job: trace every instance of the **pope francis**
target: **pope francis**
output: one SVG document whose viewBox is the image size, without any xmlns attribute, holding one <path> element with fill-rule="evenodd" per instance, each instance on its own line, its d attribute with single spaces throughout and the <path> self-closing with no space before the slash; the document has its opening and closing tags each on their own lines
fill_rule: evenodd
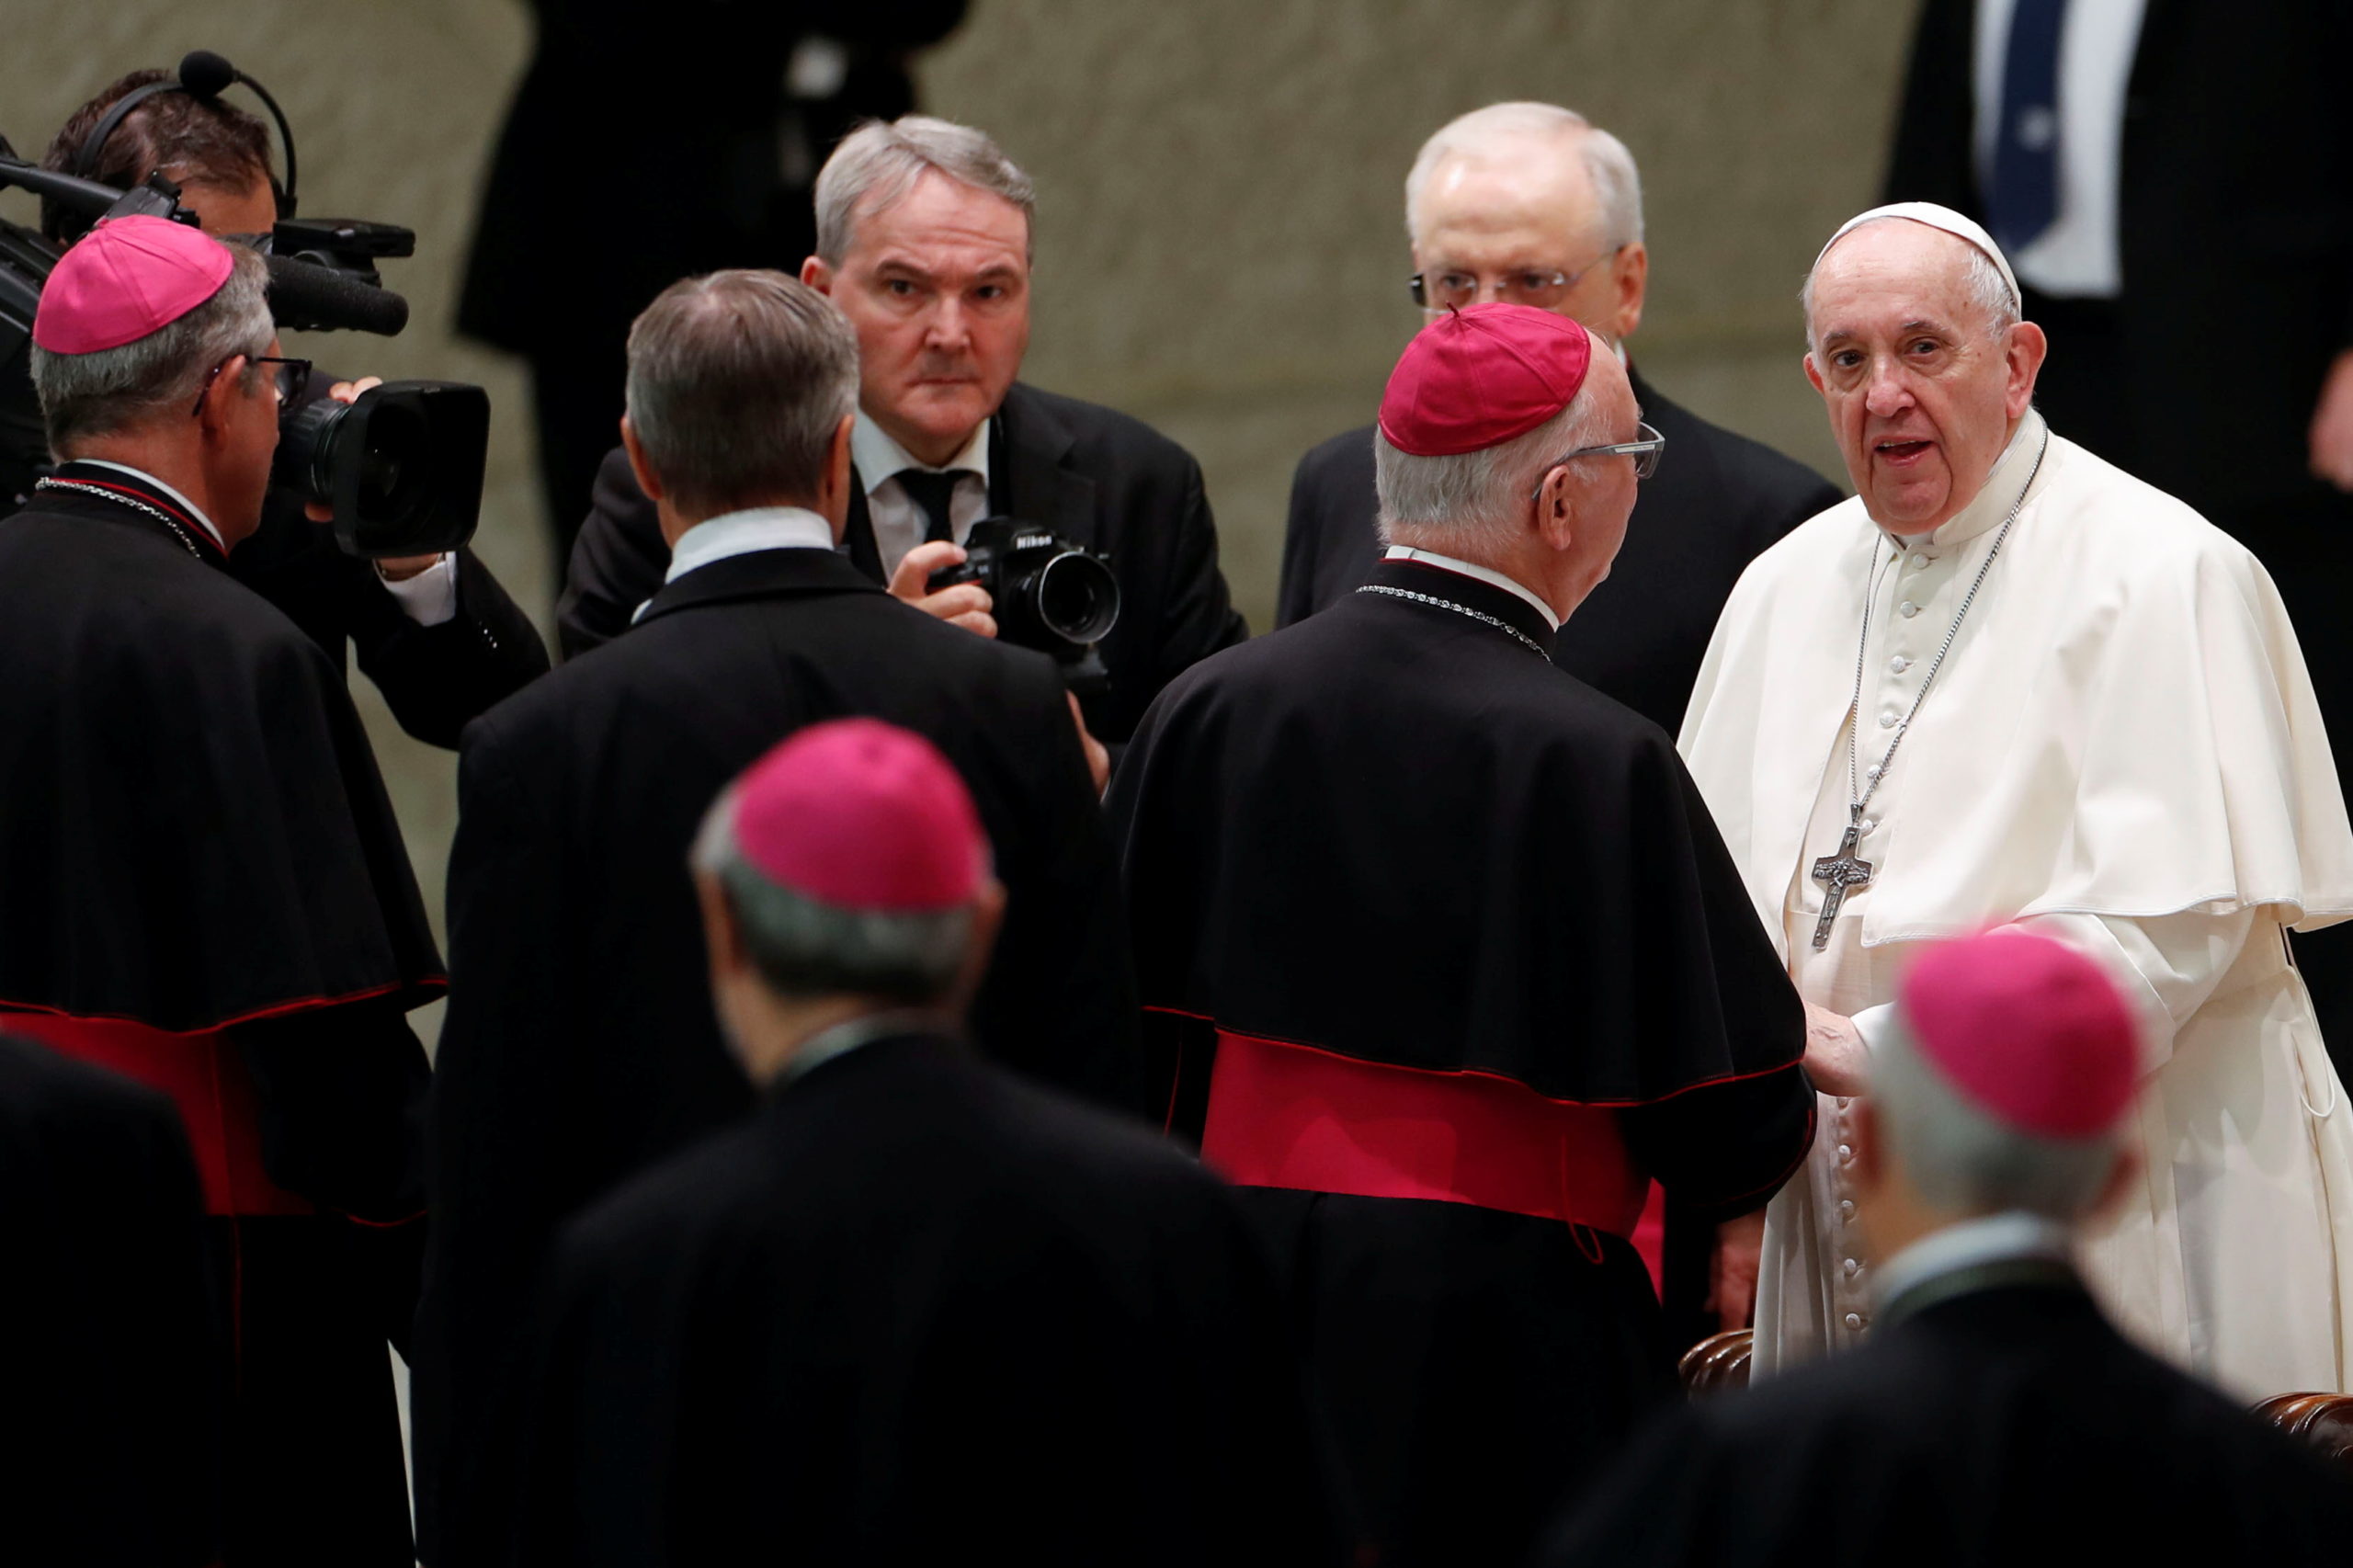
<svg viewBox="0 0 2353 1568">
<path fill-rule="evenodd" d="M 1841 228 L 1818 257 L 1805 290 L 1808 378 L 1822 395 L 1858 495 L 1810 520 L 1753 563 L 1728 603 L 1697 685 L 1680 745 L 1810 1009 L 1809 1066 L 1825 1096 L 1811 1164 L 1770 1205 L 1759 1262 L 1756 1364 L 1763 1371 L 1849 1344 L 1870 1327 L 1873 1272 L 1845 1184 L 1848 1107 L 1905 962 L 1927 941 L 2006 923 L 2045 932 L 2102 959 L 2126 981 L 2150 1027 L 2137 1131 L 2141 1174 L 2120 1217 L 2087 1242 L 2084 1268 L 2112 1313 L 2148 1346 L 2245 1396 L 2345 1388 L 2353 1345 L 2353 1113 L 2329 1063 L 2284 933 L 2353 918 L 2353 837 L 2302 659 L 2274 585 L 2249 552 L 2183 506 L 2051 430 L 2030 404 L 2047 339 L 2021 316 L 2017 281 L 1989 235 L 1950 210 L 1913 202 L 1868 211 Z"/>
</svg>

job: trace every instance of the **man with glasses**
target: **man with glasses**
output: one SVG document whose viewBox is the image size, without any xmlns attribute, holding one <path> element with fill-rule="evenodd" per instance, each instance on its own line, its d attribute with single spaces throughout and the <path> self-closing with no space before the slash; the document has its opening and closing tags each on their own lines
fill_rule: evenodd
<svg viewBox="0 0 2353 1568">
<path fill-rule="evenodd" d="M 344 554 L 335 543 L 327 509 L 277 494 L 266 502 L 261 526 L 231 555 L 230 573 L 281 608 L 342 668 L 349 647 L 405 732 L 431 744 L 453 748 L 464 723 L 548 669 L 546 650 L 530 620 L 469 548 L 425 557 L 371 562 Z M 280 212 L 267 130 L 257 119 L 227 103 L 169 89 L 143 98 L 94 151 L 84 146 L 104 116 L 128 94 L 168 78 L 161 70 L 126 74 L 74 112 L 52 140 L 44 165 L 126 188 L 160 171 L 182 187 L 182 199 L 206 233 L 267 252 Z M 304 365 L 302 375 L 284 375 L 289 402 L 349 401 L 374 381 L 343 381 Z M 87 229 L 89 218 L 49 199 L 42 206 L 43 233 L 55 243 L 70 244 Z"/>
<path fill-rule="evenodd" d="M 1800 1003 L 1745 903 L 1734 868 L 1663 732 L 1553 665 L 1561 625 L 1611 570 L 1642 475 L 1660 464 L 1662 439 L 1641 426 L 1626 373 L 1595 334 L 1555 312 L 1493 301 L 1442 315 L 1406 348 L 1383 397 L 1375 452 L 1386 557 L 1330 611 L 1204 661 L 1172 683 L 1146 715 L 1109 795 L 1151 1048 L 1170 1114 L 1265 1228 L 1382 1562 L 1518 1562 L 1543 1515 L 1672 1391 L 1671 1358 L 1644 1267 L 1628 1239 L 1653 1178 L 1708 1224 L 1760 1206 L 1802 1157 L 1813 1127 Z"/>
<path fill-rule="evenodd" d="M 285 392 L 308 369 L 278 354 L 259 256 L 156 217 L 104 222 L 67 251 L 48 280 L 32 329 L 30 365 L 57 468 L 0 528 L 0 1028 L 139 1079 L 172 1096 L 198 1160 L 218 1302 L 234 1366 L 222 1494 L 227 1562 L 393 1565 L 412 1561 L 388 1341 L 405 1341 L 423 1227 L 417 1130 L 428 1074 L 404 1014 L 443 989 L 442 969 L 374 757 L 338 669 L 297 626 L 230 574 L 228 560 L 260 525 Z M 112 1243 L 91 1235 L 93 1269 Z"/>
<path fill-rule="evenodd" d="M 1564 108 L 1506 102 L 1471 112 L 1443 127 L 1424 145 L 1406 180 L 1406 219 L 1415 271 L 1408 286 L 1426 316 L 1486 300 L 1532 306 L 1576 319 L 1620 355 L 1643 317 L 1648 268 L 1638 172 L 1622 142 Z M 1718 612 L 1743 568 L 1766 546 L 1839 498 L 1837 491 L 1801 464 L 1700 419 L 1665 398 L 1628 362 L 1629 378 L 1643 415 L 1677 449 L 1656 485 L 1646 485 L 1612 576 L 1562 631 L 1557 649 L 1562 666 L 1675 733 Z M 1365 427 L 1328 439 L 1303 457 L 1294 476 L 1277 620 L 1286 625 L 1336 602 L 1365 580 L 1376 559 L 1373 430 Z"/>
</svg>

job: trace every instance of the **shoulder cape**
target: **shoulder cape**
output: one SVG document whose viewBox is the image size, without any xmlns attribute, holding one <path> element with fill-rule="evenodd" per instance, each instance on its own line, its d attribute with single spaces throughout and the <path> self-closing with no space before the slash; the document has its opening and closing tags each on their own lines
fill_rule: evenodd
<svg viewBox="0 0 2353 1568">
<path fill-rule="evenodd" d="M 49 495 L 0 525 L 0 578 L 15 600 L 0 621 L 0 1006 L 129 1020 L 187 1033 L 289 1011 L 379 996 L 414 1006 L 446 983 L 417 889 L 369 744 L 340 676 L 319 649 L 274 607 L 140 518 L 101 502 Z"/>
</svg>

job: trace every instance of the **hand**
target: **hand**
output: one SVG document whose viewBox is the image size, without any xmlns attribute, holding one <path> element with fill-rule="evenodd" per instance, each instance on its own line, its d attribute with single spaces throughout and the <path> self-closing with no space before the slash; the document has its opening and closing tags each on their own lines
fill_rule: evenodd
<svg viewBox="0 0 2353 1568">
<path fill-rule="evenodd" d="M 1720 1225 L 1711 1267 L 1711 1288 L 1704 1310 L 1716 1315 L 1720 1332 L 1752 1326 L 1765 1224 L 1765 1212 L 1761 1210 Z"/>
<path fill-rule="evenodd" d="M 1108 788 L 1110 767 L 1108 748 L 1087 731 L 1080 706 L 1074 694 L 1065 693 L 1073 719 L 1076 727 L 1097 794 L 1100 796 Z"/>
<path fill-rule="evenodd" d="M 355 381 L 335 382 L 329 390 L 328 397 L 347 405 L 353 403 L 361 393 L 382 384 L 381 377 L 368 376 Z M 389 580 L 396 581 L 431 565 L 437 557 L 426 557 L 415 562 L 386 561 L 379 563 Z M 324 503 L 314 502 L 305 504 L 305 517 L 314 522 L 329 522 L 333 520 L 332 507 Z M 397 566 L 410 566 L 411 570 L 396 573 L 390 570 Z"/>
<path fill-rule="evenodd" d="M 1803 1064 L 1815 1090 L 1841 1097 L 1865 1094 L 1868 1075 L 1868 1051 L 1851 1019 L 1810 1003 L 1806 1003 L 1807 1040 Z"/>
<path fill-rule="evenodd" d="M 2313 473 L 2342 491 L 2353 492 L 2353 348 L 2338 354 L 2323 388 L 2309 430 L 2310 466 Z"/>
<path fill-rule="evenodd" d="M 991 596 L 977 584 L 961 584 L 933 594 L 927 586 L 932 574 L 967 560 L 966 550 L 948 540 L 922 543 L 905 554 L 893 573 L 888 589 L 891 596 L 920 610 L 988 638 L 997 635 Z"/>
</svg>

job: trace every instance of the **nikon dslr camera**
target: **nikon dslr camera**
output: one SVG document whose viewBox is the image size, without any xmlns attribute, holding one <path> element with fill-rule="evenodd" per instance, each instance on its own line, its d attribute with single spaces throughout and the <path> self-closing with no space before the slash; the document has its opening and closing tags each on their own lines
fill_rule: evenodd
<svg viewBox="0 0 2353 1568">
<path fill-rule="evenodd" d="M 932 592 L 965 583 L 976 583 L 990 594 L 1002 641 L 1051 654 L 1062 665 L 1066 684 L 1081 698 L 1096 697 L 1108 688 L 1108 676 L 1097 646 L 1117 622 L 1121 601 L 1118 582 L 1106 559 L 1058 535 L 1046 526 L 993 516 L 974 523 L 965 542 L 967 560 L 933 574 L 927 585 Z"/>
</svg>

